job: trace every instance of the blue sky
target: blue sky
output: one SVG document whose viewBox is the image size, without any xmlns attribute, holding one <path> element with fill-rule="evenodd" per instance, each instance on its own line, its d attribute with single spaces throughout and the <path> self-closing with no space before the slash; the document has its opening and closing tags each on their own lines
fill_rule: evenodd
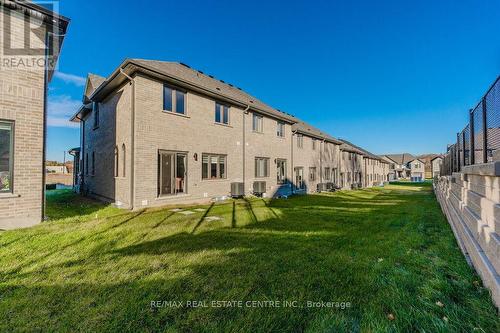
<svg viewBox="0 0 500 333">
<path fill-rule="evenodd" d="M 62 0 L 60 4 L 60 13 L 72 19 L 63 47 L 58 70 L 50 86 L 49 97 L 48 159 L 62 160 L 63 151 L 78 145 L 79 131 L 66 120 L 80 104 L 85 78 L 89 72 L 107 76 L 126 58 L 141 58 L 182 62 L 242 88 L 270 105 L 292 114 L 338 137 L 347 139 L 375 153 L 411 152 L 415 154 L 444 151 L 446 144 L 454 140 L 467 121 L 467 110 L 475 105 L 500 72 L 500 1 L 478 1 L 256 1 L 247 2 L 225 1 L 81 1 Z"/>
</svg>

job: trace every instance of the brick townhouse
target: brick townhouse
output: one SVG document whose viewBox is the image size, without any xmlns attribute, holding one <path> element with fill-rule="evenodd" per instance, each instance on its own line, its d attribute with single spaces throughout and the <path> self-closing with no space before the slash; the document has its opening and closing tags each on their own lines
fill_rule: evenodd
<svg viewBox="0 0 500 333">
<path fill-rule="evenodd" d="M 81 147 L 75 155 L 80 168 L 76 186 L 80 192 L 114 203 L 120 207 L 131 209 L 169 204 L 198 202 L 229 196 L 238 187 L 241 194 L 260 193 L 269 197 L 294 193 L 310 193 L 319 190 L 326 183 L 338 186 L 340 174 L 341 141 L 290 115 L 269 106 L 237 87 L 180 63 L 133 59 L 127 59 L 107 78 L 89 74 L 83 98 L 83 104 L 70 120 L 81 123 Z M 365 157 L 367 152 L 359 152 Z"/>
<path fill-rule="evenodd" d="M 33 225 L 43 220 L 45 191 L 44 186 L 44 168 L 47 86 L 52 76 L 54 67 L 69 20 L 43 7 L 27 1 L 8 1 L 0 0 L 0 230 Z"/>
</svg>

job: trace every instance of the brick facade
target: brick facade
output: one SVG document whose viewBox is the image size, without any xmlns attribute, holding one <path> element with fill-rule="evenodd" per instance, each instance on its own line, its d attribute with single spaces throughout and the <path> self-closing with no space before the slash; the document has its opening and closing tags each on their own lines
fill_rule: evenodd
<svg viewBox="0 0 500 333">
<path fill-rule="evenodd" d="M 232 182 L 243 182 L 245 194 L 252 194 L 254 182 L 265 181 L 266 196 L 288 195 L 293 191 L 311 193 L 316 191 L 320 182 L 339 183 L 341 156 L 340 142 L 328 136 L 318 137 L 305 130 L 294 129 L 295 119 L 280 113 L 270 114 L 251 107 L 252 100 L 246 107 L 239 104 L 225 101 L 225 96 L 219 97 L 192 89 L 175 80 L 158 78 L 145 72 L 120 66 L 128 71 L 117 71 L 112 75 L 119 83 L 100 97 L 92 97 L 99 105 L 99 128 L 94 128 L 95 108 L 87 104 L 83 117 L 82 127 L 82 166 L 84 182 L 83 192 L 103 200 L 114 202 L 117 206 L 130 209 L 183 203 L 204 202 L 216 198 L 230 196 Z M 160 152 L 185 156 L 186 178 L 179 180 L 184 186 L 182 191 L 173 195 L 159 195 Z M 202 159 L 205 154 L 225 156 L 225 177 L 221 179 L 202 179 Z M 180 114 L 164 110 L 163 97 L 165 83 L 185 92 L 185 114 Z M 229 106 L 229 124 L 216 123 L 214 115 L 217 102 Z M 267 159 L 268 173 L 263 177 L 256 177 L 256 158 Z M 278 183 L 278 164 L 285 161 L 285 184 Z M 262 117 L 262 131 L 254 131 L 253 126 L 254 114 Z M 121 172 L 123 165 L 121 148 L 124 144 L 126 148 L 125 176 Z M 359 154 L 355 172 L 362 173 L 363 156 Z M 304 186 L 300 186 L 298 177 L 300 168 Z M 282 135 L 278 135 L 278 123 L 282 124 Z M 116 177 L 116 164 L 118 160 L 120 172 Z M 371 168 L 371 174 L 383 171 Z M 346 178 L 345 189 L 351 187 Z M 95 175 L 92 166 L 93 159 L 95 164 Z M 362 182 L 363 175 L 359 175 L 359 182 Z M 380 174 L 378 178 L 382 181 L 384 175 Z M 299 136 L 303 146 L 298 145 Z M 354 173 L 349 182 L 354 182 Z M 120 154 L 117 160 L 115 151 Z"/>
</svg>

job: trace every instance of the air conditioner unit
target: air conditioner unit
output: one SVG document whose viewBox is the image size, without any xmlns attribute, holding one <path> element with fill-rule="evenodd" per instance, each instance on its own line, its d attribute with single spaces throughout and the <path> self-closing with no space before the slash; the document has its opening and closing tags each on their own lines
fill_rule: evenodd
<svg viewBox="0 0 500 333">
<path fill-rule="evenodd" d="M 240 182 L 235 182 L 231 183 L 231 196 L 234 197 L 243 197 L 244 195 L 244 183 Z"/>
<path fill-rule="evenodd" d="M 318 183 L 317 186 L 317 191 L 319 192 L 323 192 L 328 190 L 327 187 L 327 183 Z"/>
<path fill-rule="evenodd" d="M 255 181 L 253 184 L 253 190 L 254 194 L 259 195 L 261 195 L 266 192 L 266 182 L 264 181 Z"/>
<path fill-rule="evenodd" d="M 335 184 L 331 182 L 327 182 L 329 183 L 326 183 L 326 187 L 328 191 L 334 191 L 335 189 Z"/>
</svg>

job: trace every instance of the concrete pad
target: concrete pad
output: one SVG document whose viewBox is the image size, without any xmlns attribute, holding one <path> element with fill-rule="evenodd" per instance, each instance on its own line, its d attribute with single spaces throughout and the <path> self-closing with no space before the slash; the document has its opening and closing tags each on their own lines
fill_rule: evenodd
<svg viewBox="0 0 500 333">
<path fill-rule="evenodd" d="M 210 217 L 205 217 L 205 220 L 210 222 L 212 221 L 216 221 L 221 220 L 221 218 L 216 216 L 208 216 Z"/>
<path fill-rule="evenodd" d="M 195 214 L 195 212 L 187 210 L 185 211 L 181 211 L 178 213 L 182 214 L 187 215 Z"/>
<path fill-rule="evenodd" d="M 174 212 L 180 212 L 183 210 L 179 208 L 174 208 L 176 209 L 172 209 L 169 211 Z"/>
<path fill-rule="evenodd" d="M 204 212 L 207 210 L 202 208 L 201 208 L 198 208 L 194 209 L 194 211 L 199 212 Z"/>
</svg>

